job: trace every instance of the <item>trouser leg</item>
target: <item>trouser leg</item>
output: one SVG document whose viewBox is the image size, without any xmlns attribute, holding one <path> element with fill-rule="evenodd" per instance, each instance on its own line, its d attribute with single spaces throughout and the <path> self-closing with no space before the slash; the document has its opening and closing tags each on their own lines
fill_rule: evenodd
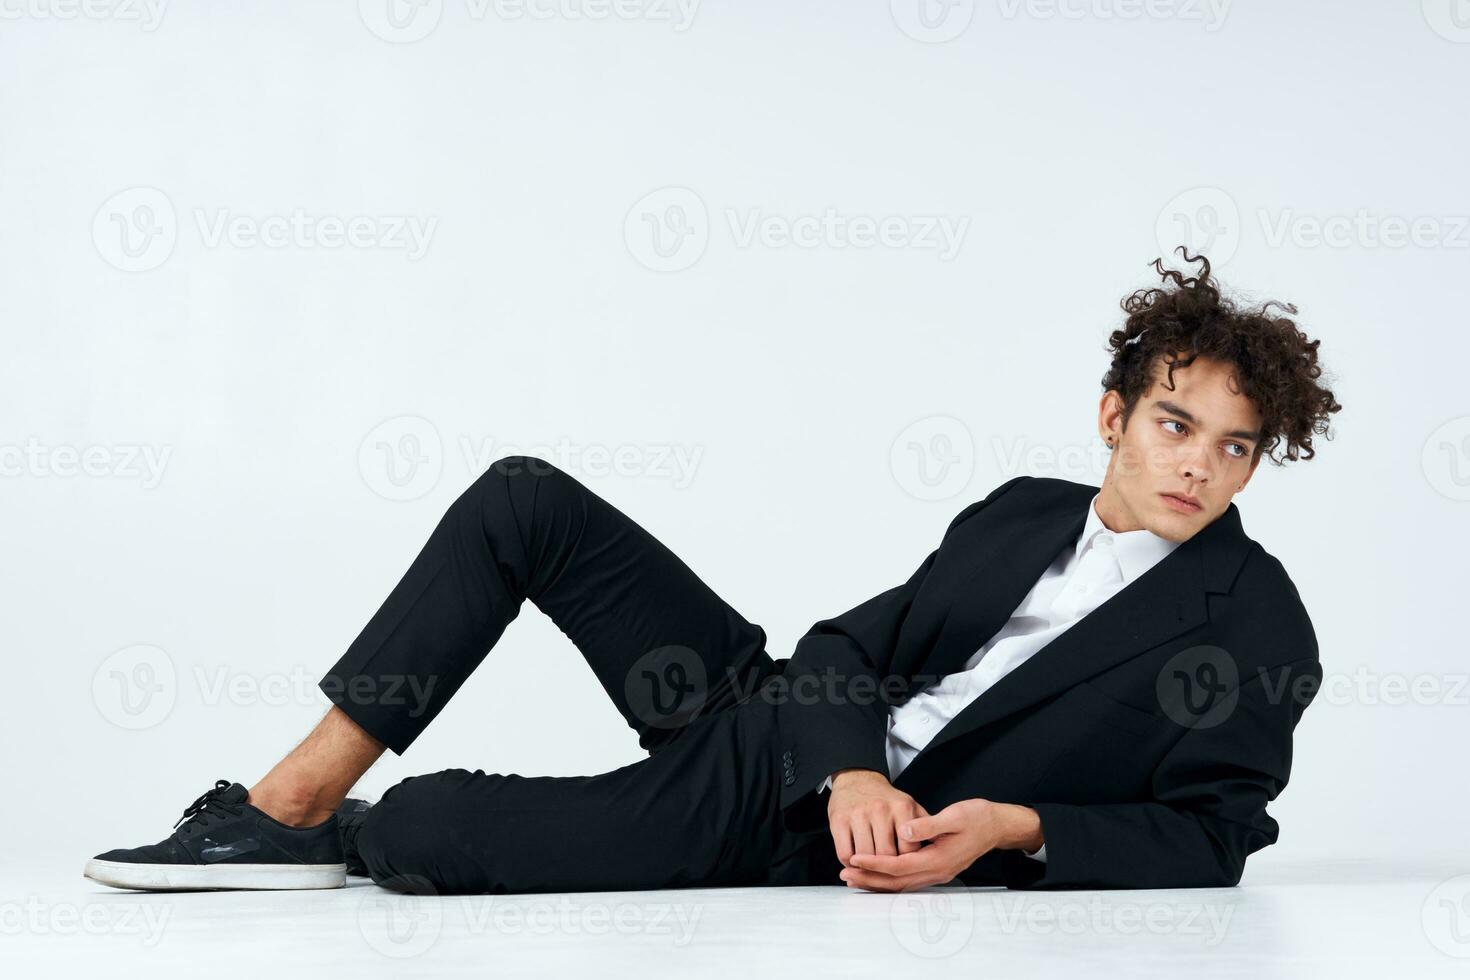
<svg viewBox="0 0 1470 980">
<path fill-rule="evenodd" d="M 573 478 L 542 460 L 509 456 L 495 463 L 451 505 L 408 570 L 351 646 L 321 682 L 322 690 L 358 724 L 400 755 L 447 704 L 529 599 L 573 641 L 645 749 L 656 752 L 678 737 L 690 721 L 722 711 L 750 693 L 773 668 L 762 629 L 738 614 L 651 534 Z M 532 691 L 527 696 L 553 698 L 555 693 Z"/>
<path fill-rule="evenodd" d="M 759 880 L 781 837 L 775 712 L 761 698 L 741 705 L 777 667 L 765 651 L 765 633 L 726 604 L 651 534 L 575 480 L 540 460 L 512 456 L 495 464 L 453 503 L 395 589 L 320 686 L 355 722 L 398 754 L 406 750 L 477 667 L 528 598 L 574 642 L 651 758 L 596 777 L 530 777 L 454 769 L 404 780 L 384 794 L 357 834 L 357 846 L 374 879 L 385 885 L 448 892 L 628 889 Z M 532 691 L 526 695 L 554 700 L 556 692 Z"/>
<path fill-rule="evenodd" d="M 357 839 L 359 853 L 375 881 L 388 888 L 434 894 L 622 890 L 762 883 L 774 855 L 791 844 L 779 821 L 780 764 L 773 706 L 760 699 L 692 723 L 681 737 L 651 757 L 602 775 L 578 777 L 523 777 L 457 769 L 406 779 L 390 789 L 368 814 Z"/>
</svg>

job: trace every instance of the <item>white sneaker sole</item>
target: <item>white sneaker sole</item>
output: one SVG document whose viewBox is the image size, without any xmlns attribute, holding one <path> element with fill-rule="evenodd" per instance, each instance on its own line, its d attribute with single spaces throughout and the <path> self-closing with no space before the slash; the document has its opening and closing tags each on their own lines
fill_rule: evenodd
<svg viewBox="0 0 1470 980">
<path fill-rule="evenodd" d="M 85 877 L 112 887 L 154 891 L 187 890 L 257 890 L 324 889 L 343 887 L 346 879 L 345 864 L 314 865 L 252 864 L 181 865 L 131 863 L 90 859 L 84 869 Z"/>
</svg>

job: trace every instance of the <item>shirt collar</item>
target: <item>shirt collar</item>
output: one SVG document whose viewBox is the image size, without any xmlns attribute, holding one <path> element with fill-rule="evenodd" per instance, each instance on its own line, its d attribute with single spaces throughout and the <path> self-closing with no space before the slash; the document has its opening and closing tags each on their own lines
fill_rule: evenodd
<svg viewBox="0 0 1470 980">
<path fill-rule="evenodd" d="M 1141 529 L 1125 532 L 1113 532 L 1104 525 L 1097 511 L 1097 504 L 1100 494 L 1096 494 L 1089 503 L 1086 522 L 1076 544 L 1075 555 L 1079 559 L 1098 535 L 1103 535 L 1112 539 L 1112 546 L 1120 566 L 1125 584 L 1130 583 L 1140 577 L 1154 565 L 1172 552 L 1180 544 L 1161 537 L 1146 529 Z"/>
</svg>

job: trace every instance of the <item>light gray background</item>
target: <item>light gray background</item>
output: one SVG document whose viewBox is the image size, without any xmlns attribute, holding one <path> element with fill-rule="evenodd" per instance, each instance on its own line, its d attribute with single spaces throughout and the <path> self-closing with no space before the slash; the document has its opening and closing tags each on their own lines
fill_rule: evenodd
<svg viewBox="0 0 1470 980">
<path fill-rule="evenodd" d="M 1289 858 L 1445 853 L 1444 877 L 1467 870 L 1463 765 L 1469 695 L 1461 621 L 1470 501 L 1470 402 L 1466 402 L 1467 140 L 1459 99 L 1470 67 L 1470 12 L 1444 3 L 1157 3 L 958 3 L 928 32 L 906 3 L 698 3 L 689 22 L 638 2 L 598 18 L 575 4 L 542 19 L 456 0 L 386 14 L 382 2 L 268 6 L 59 7 L 35 1 L 0 22 L 0 435 L 6 759 L 1 862 L 76 865 L 101 848 L 152 841 L 216 777 L 254 782 L 322 713 L 313 685 L 374 611 L 452 498 L 503 451 L 573 452 L 553 458 L 658 535 L 787 654 L 806 627 L 904 579 L 963 506 L 1020 472 L 1098 482 L 1103 468 L 1094 415 L 1120 296 L 1151 281 L 1147 263 L 1181 240 L 1209 249 L 1227 286 L 1298 303 L 1346 408 L 1316 461 L 1263 469 L 1238 501 L 1247 531 L 1286 564 L 1314 620 L 1329 684 L 1299 728 L 1291 786 L 1272 808 L 1283 834 L 1246 872 Z M 568 642 L 531 607 L 407 758 L 385 758 L 361 787 L 373 797 L 404 776 L 451 766 L 550 774 L 596 772 L 637 759 L 639 750 Z M 891 241 L 784 244 L 779 231 L 830 210 L 847 222 L 893 219 Z M 299 210 L 315 230 L 281 245 L 248 237 Z M 933 218 L 964 229 L 951 255 L 923 231 Z M 360 243 L 332 243 L 332 224 L 356 220 Z M 426 248 L 404 247 L 399 222 L 427 231 Z M 667 256 L 655 251 L 648 221 L 664 222 Z M 621 472 L 607 473 L 595 455 L 621 449 Z M 696 461 L 692 473 L 672 470 L 669 449 Z"/>
</svg>

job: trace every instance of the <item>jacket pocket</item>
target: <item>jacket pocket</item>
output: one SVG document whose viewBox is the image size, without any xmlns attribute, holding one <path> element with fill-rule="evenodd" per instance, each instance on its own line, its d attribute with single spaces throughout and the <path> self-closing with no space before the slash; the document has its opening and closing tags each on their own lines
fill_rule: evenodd
<svg viewBox="0 0 1470 980">
<path fill-rule="evenodd" d="M 1072 701 L 1081 710 L 1103 722 L 1138 734 L 1147 735 L 1155 733 L 1166 720 L 1163 716 L 1156 716 L 1133 706 L 1116 700 L 1088 682 L 1081 682 L 1063 697 L 1063 701 Z"/>
<path fill-rule="evenodd" d="M 1085 681 L 1071 688 L 1049 709 L 1058 713 L 1056 734 L 1051 741 L 1051 758 L 1040 767 L 1037 777 L 1030 785 L 1030 795 L 1039 800 L 1082 804 L 1124 802 L 1138 799 L 1147 789 L 1148 779 L 1169 737 L 1167 720 L 1118 701 Z"/>
</svg>

